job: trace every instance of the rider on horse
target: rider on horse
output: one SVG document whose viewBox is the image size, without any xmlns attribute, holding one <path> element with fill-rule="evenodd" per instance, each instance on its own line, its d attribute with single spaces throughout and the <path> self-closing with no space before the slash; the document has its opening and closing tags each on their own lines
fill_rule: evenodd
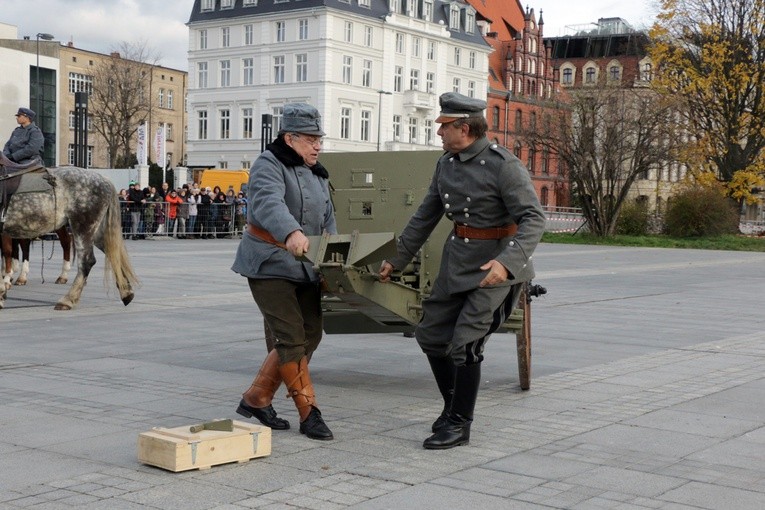
<svg viewBox="0 0 765 510">
<path fill-rule="evenodd" d="M 12 133 L 10 138 L 6 143 L 3 150 L 3 154 L 14 163 L 26 163 L 31 161 L 36 158 L 43 158 L 44 138 L 42 131 L 34 122 L 36 113 L 30 109 L 21 107 L 15 116 L 19 125 Z"/>
</svg>

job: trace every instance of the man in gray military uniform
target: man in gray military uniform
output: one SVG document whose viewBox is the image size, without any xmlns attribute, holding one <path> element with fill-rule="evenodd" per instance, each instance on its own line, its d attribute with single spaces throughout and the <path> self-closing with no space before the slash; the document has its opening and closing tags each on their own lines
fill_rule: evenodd
<svg viewBox="0 0 765 510">
<path fill-rule="evenodd" d="M 532 255 L 544 231 L 545 217 L 526 168 L 505 148 L 489 141 L 486 135 L 488 126 L 483 114 L 487 102 L 449 91 L 440 97 L 441 114 L 437 119 L 445 153 L 438 161 L 428 192 L 398 239 L 398 255 L 382 264 L 380 271 L 380 281 L 388 281 L 395 270 L 404 268 L 413 258 L 444 215 L 454 223 L 454 228 L 444 245 L 441 266 L 430 296 L 423 303 L 423 316 L 415 334 L 418 344 L 426 355 L 444 401 L 444 410 L 432 426 L 433 434 L 422 443 L 426 449 L 445 449 L 468 444 L 472 419 L 480 381 L 480 365 L 485 344 L 490 334 L 498 329 L 517 302 L 522 283 L 533 278 Z"/>
<path fill-rule="evenodd" d="M 43 156 L 44 140 L 43 134 L 39 128 L 34 122 L 36 113 L 30 109 L 22 107 L 18 109 L 16 116 L 18 127 L 14 129 L 9 139 L 4 146 L 3 153 L 7 158 L 16 163 L 27 163 Z"/>
</svg>

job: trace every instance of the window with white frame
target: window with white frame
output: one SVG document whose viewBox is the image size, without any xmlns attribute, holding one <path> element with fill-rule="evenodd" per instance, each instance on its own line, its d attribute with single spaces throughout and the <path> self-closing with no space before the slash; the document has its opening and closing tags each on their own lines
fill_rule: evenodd
<svg viewBox="0 0 765 510">
<path fill-rule="evenodd" d="M 468 83 L 467 96 L 473 98 L 475 97 L 475 94 L 476 82 L 471 80 Z"/>
<path fill-rule="evenodd" d="M 353 41 L 353 23 L 349 21 L 345 21 L 344 26 L 344 42 L 348 43 L 352 43 Z"/>
<path fill-rule="evenodd" d="M 242 86 L 250 86 L 254 85 L 254 59 L 250 57 L 242 59 Z"/>
<path fill-rule="evenodd" d="M 309 37 L 309 21 L 306 17 L 298 20 L 298 40 L 307 40 Z"/>
<path fill-rule="evenodd" d="M 595 67 L 594 66 L 590 66 L 585 69 L 585 83 L 589 84 L 593 84 L 596 82 L 597 76 L 597 71 Z"/>
<path fill-rule="evenodd" d="M 286 21 L 277 21 L 274 23 L 275 39 L 276 42 L 284 42 L 286 35 Z"/>
<path fill-rule="evenodd" d="M 422 6 L 422 19 L 429 21 L 433 21 L 433 11 L 434 13 L 433 4 L 434 6 L 433 0 L 424 0 Z"/>
<path fill-rule="evenodd" d="M 174 108 L 174 95 L 172 90 L 167 90 L 167 108 L 171 110 L 175 109 Z"/>
<path fill-rule="evenodd" d="M 229 9 L 233 8 L 233 4 L 234 4 L 233 0 L 221 0 L 221 4 L 220 5 L 221 9 Z"/>
<path fill-rule="evenodd" d="M 230 139 L 230 110 L 226 109 L 219 110 L 220 128 L 220 139 Z"/>
<path fill-rule="evenodd" d="M 454 49 L 454 65 L 459 66 L 461 65 L 461 48 L 457 47 L 455 48 Z"/>
<path fill-rule="evenodd" d="M 273 75 L 274 83 L 285 83 L 285 55 L 273 56 Z"/>
<path fill-rule="evenodd" d="M 283 106 L 276 106 L 272 108 L 272 125 L 273 133 L 278 133 L 279 129 L 280 131 L 281 122 L 283 115 Z"/>
<path fill-rule="evenodd" d="M 476 52 L 472 51 L 470 52 L 469 53 L 469 68 L 472 69 L 476 69 Z"/>
<path fill-rule="evenodd" d="M 453 92 L 455 92 L 459 93 L 460 91 L 461 86 L 461 82 L 460 78 L 456 77 L 454 78 L 453 79 Z"/>
<path fill-rule="evenodd" d="M 257 6 L 258 2 L 258 0 L 243 0 L 243 5 L 244 7 L 253 6 Z"/>
<path fill-rule="evenodd" d="M 201 3 L 201 12 L 211 11 L 214 9 L 215 1 L 216 0 L 202 0 Z"/>
<path fill-rule="evenodd" d="M 164 103 L 165 89 L 161 88 L 158 91 L 158 107 L 160 108 L 164 108 Z"/>
<path fill-rule="evenodd" d="M 395 35 L 395 49 L 396 53 L 401 54 L 405 53 L 404 52 L 405 39 L 403 33 L 398 33 L 398 31 Z"/>
<path fill-rule="evenodd" d="M 230 47 L 230 27 L 222 27 L 221 30 L 221 46 L 224 48 Z"/>
<path fill-rule="evenodd" d="M 410 72 L 410 82 L 409 89 L 412 90 L 419 90 L 419 70 L 417 69 L 411 69 Z"/>
<path fill-rule="evenodd" d="M 372 66 L 373 64 L 371 60 L 364 59 L 363 63 L 362 80 L 362 87 L 371 87 L 372 75 Z"/>
<path fill-rule="evenodd" d="M 371 120 L 372 112 L 369 110 L 361 110 L 360 139 L 363 141 L 370 141 L 371 131 Z"/>
<path fill-rule="evenodd" d="M 414 57 L 420 57 L 421 55 L 421 38 L 419 37 L 413 37 L 412 40 L 412 52 Z"/>
<path fill-rule="evenodd" d="M 296 71 L 295 80 L 297 82 L 307 82 L 307 71 L 308 61 L 307 54 L 303 53 L 295 56 Z"/>
<path fill-rule="evenodd" d="M 418 135 L 418 119 L 415 117 L 409 117 L 409 143 L 417 143 Z"/>
<path fill-rule="evenodd" d="M 434 93 L 435 89 L 435 73 L 433 72 L 428 72 L 426 75 L 426 92 L 430 93 Z"/>
<path fill-rule="evenodd" d="M 371 0 L 359 0 L 359 6 L 369 8 L 371 5 Z"/>
<path fill-rule="evenodd" d="M 220 63 L 220 87 L 231 87 L 231 60 L 221 60 Z"/>
<path fill-rule="evenodd" d="M 242 139 L 252 139 L 254 136 L 254 125 L 253 108 L 247 107 L 242 109 Z M 247 168 L 244 165 L 243 168 Z"/>
<path fill-rule="evenodd" d="M 434 137 L 433 136 L 434 132 L 433 125 L 433 121 L 429 119 L 425 120 L 425 125 L 424 129 L 425 133 L 425 143 L 428 145 L 432 145 L 434 141 Z"/>
<path fill-rule="evenodd" d="M 640 76 L 642 81 L 652 81 L 652 62 L 645 62 L 641 65 L 640 72 Z"/>
<path fill-rule="evenodd" d="M 609 67 L 609 80 L 612 81 L 619 81 L 621 77 L 621 67 L 615 64 L 614 64 Z"/>
<path fill-rule="evenodd" d="M 74 144 L 69 144 L 67 149 L 67 153 L 68 165 L 75 165 L 75 148 Z M 89 145 L 87 148 L 87 165 L 89 168 L 93 166 L 93 146 Z"/>
<path fill-rule="evenodd" d="M 394 115 L 392 123 L 393 133 L 394 140 L 396 141 L 400 140 L 401 134 L 401 129 L 402 119 L 401 115 Z"/>
<path fill-rule="evenodd" d="M 198 34 L 199 36 L 198 41 L 199 49 L 202 50 L 207 49 L 208 45 L 208 33 L 206 29 L 201 29 L 203 30 L 199 30 Z"/>
<path fill-rule="evenodd" d="M 249 46 L 254 44 L 254 26 L 251 24 L 247 24 L 243 26 L 244 34 L 244 44 Z"/>
<path fill-rule="evenodd" d="M 475 13 L 470 9 L 466 9 L 465 31 L 470 34 L 474 33 L 475 23 Z"/>
<path fill-rule="evenodd" d="M 208 137 L 208 112 L 205 110 L 200 110 L 197 112 L 198 126 L 198 140 L 206 140 Z"/>
<path fill-rule="evenodd" d="M 403 66 L 394 66 L 394 92 L 403 92 Z"/>
<path fill-rule="evenodd" d="M 93 77 L 83 74 L 70 72 L 68 81 L 70 93 L 81 92 L 85 92 L 92 95 Z"/>
<path fill-rule="evenodd" d="M 427 59 L 431 61 L 434 61 L 436 57 L 436 43 L 433 41 L 428 41 L 427 46 Z"/>
<path fill-rule="evenodd" d="M 574 72 L 571 67 L 567 67 L 562 69 L 561 82 L 562 85 L 573 85 L 574 81 Z"/>
<path fill-rule="evenodd" d="M 364 31 L 364 45 L 367 47 L 372 47 L 373 45 L 373 36 L 374 30 L 372 26 L 366 25 Z"/>
<path fill-rule="evenodd" d="M 352 56 L 343 56 L 342 79 L 342 83 L 347 84 L 351 84 L 352 76 Z"/>
<path fill-rule="evenodd" d="M 350 139 L 351 127 L 351 109 L 346 107 L 341 108 L 340 123 L 340 139 Z"/>
<path fill-rule="evenodd" d="M 452 30 L 459 30 L 460 26 L 460 7 L 456 3 L 452 3 L 450 7 L 449 24 L 449 28 Z"/>
<path fill-rule="evenodd" d="M 198 88 L 204 89 L 208 87 L 208 62 L 199 62 L 197 65 L 197 80 Z"/>
</svg>

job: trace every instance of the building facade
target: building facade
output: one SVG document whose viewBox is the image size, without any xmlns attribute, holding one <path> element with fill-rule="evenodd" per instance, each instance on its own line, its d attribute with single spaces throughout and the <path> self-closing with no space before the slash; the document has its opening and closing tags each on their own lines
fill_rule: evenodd
<svg viewBox="0 0 765 510">
<path fill-rule="evenodd" d="M 195 0 L 189 23 L 188 167 L 247 168 L 277 132 L 284 103 L 307 102 L 316 105 L 323 117 L 324 151 L 355 151 L 440 149 L 434 120 L 438 112 L 438 96 L 449 90 L 484 99 L 488 92 L 488 55 L 493 51 L 484 39 L 478 25 L 476 9 L 463 0 L 309 0 L 281 2 L 259 2 L 255 0 Z"/>
<path fill-rule="evenodd" d="M 45 138 L 45 164 L 52 167 L 73 164 L 75 137 L 74 128 L 75 92 L 92 92 L 95 69 L 103 62 L 116 56 L 76 48 L 71 44 L 63 46 L 57 41 L 28 37 L 19 38 L 17 29 L 14 25 L 0 24 L 0 84 L 4 92 L 0 98 L 0 130 L 9 134 L 16 126 L 14 115 L 19 106 L 31 107 L 37 114 L 36 123 L 43 131 Z M 149 64 L 151 72 L 147 89 L 152 105 L 152 113 L 147 120 L 148 141 L 152 141 L 158 127 L 163 126 L 167 131 L 165 150 L 169 167 L 180 165 L 185 154 L 185 134 L 186 118 L 184 106 L 187 82 L 187 72 Z M 91 127 L 87 137 L 87 167 L 108 168 L 109 158 L 104 140 Z M 149 159 L 159 162 L 154 143 L 149 143 Z M 136 148 L 135 139 L 130 148 Z"/>
<path fill-rule="evenodd" d="M 152 107 L 146 122 L 147 156 L 149 160 L 162 166 L 161 159 L 166 158 L 166 168 L 172 168 L 181 165 L 185 152 L 184 130 L 186 119 L 184 106 L 187 72 L 154 65 L 145 67 L 151 71 L 147 81 Z M 62 164 L 74 164 L 74 154 L 75 134 L 74 130 L 75 104 L 75 92 L 92 92 L 93 81 L 100 67 L 113 58 L 120 59 L 119 53 L 103 54 L 75 48 L 71 43 L 59 49 L 60 71 L 58 83 L 60 98 L 58 125 L 60 140 L 58 151 L 58 161 Z M 88 122 L 87 153 L 88 167 L 107 168 L 109 160 L 108 148 L 99 135 Z M 165 139 L 164 155 L 158 154 L 156 135 L 160 128 L 164 129 Z"/>
<path fill-rule="evenodd" d="M 481 0 L 469 0 L 478 12 L 486 39 L 494 50 L 489 59 L 489 67 L 487 103 L 487 119 L 489 123 L 489 136 L 509 149 L 527 166 L 543 207 L 570 207 L 570 195 L 569 186 L 555 153 L 544 147 L 538 147 L 524 137 L 524 131 L 535 128 L 536 118 L 553 109 L 555 115 L 564 115 L 566 110 L 560 110 L 556 104 L 558 90 L 551 58 L 551 49 L 544 41 L 544 23 L 541 11 L 538 20 L 533 9 L 524 10 L 518 0 L 503 2 L 485 2 Z"/>
<path fill-rule="evenodd" d="M 643 89 L 650 94 L 650 84 L 653 74 L 653 65 L 647 51 L 649 37 L 643 32 L 634 30 L 627 22 L 620 18 L 600 18 L 597 23 L 572 28 L 573 34 L 547 39 L 545 43 L 551 46 L 554 69 L 561 88 L 573 90 L 579 88 L 610 86 Z M 672 193 L 674 184 L 683 179 L 686 171 L 683 165 L 668 162 L 661 168 L 655 169 L 639 176 L 629 190 L 629 197 L 647 204 L 649 210 L 659 213 L 663 212 Z"/>
</svg>

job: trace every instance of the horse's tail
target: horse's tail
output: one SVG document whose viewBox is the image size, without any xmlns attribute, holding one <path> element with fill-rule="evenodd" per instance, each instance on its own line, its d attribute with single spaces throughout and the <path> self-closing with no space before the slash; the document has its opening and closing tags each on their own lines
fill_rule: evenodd
<svg viewBox="0 0 765 510">
<path fill-rule="evenodd" d="M 106 271 L 110 268 L 114 274 L 114 278 L 122 300 L 125 305 L 129 304 L 133 296 L 132 288 L 139 283 L 129 258 L 122 235 L 121 212 L 116 190 L 114 189 L 102 224 L 104 251 L 107 260 Z M 105 275 L 105 281 L 108 281 L 108 275 Z"/>
</svg>

